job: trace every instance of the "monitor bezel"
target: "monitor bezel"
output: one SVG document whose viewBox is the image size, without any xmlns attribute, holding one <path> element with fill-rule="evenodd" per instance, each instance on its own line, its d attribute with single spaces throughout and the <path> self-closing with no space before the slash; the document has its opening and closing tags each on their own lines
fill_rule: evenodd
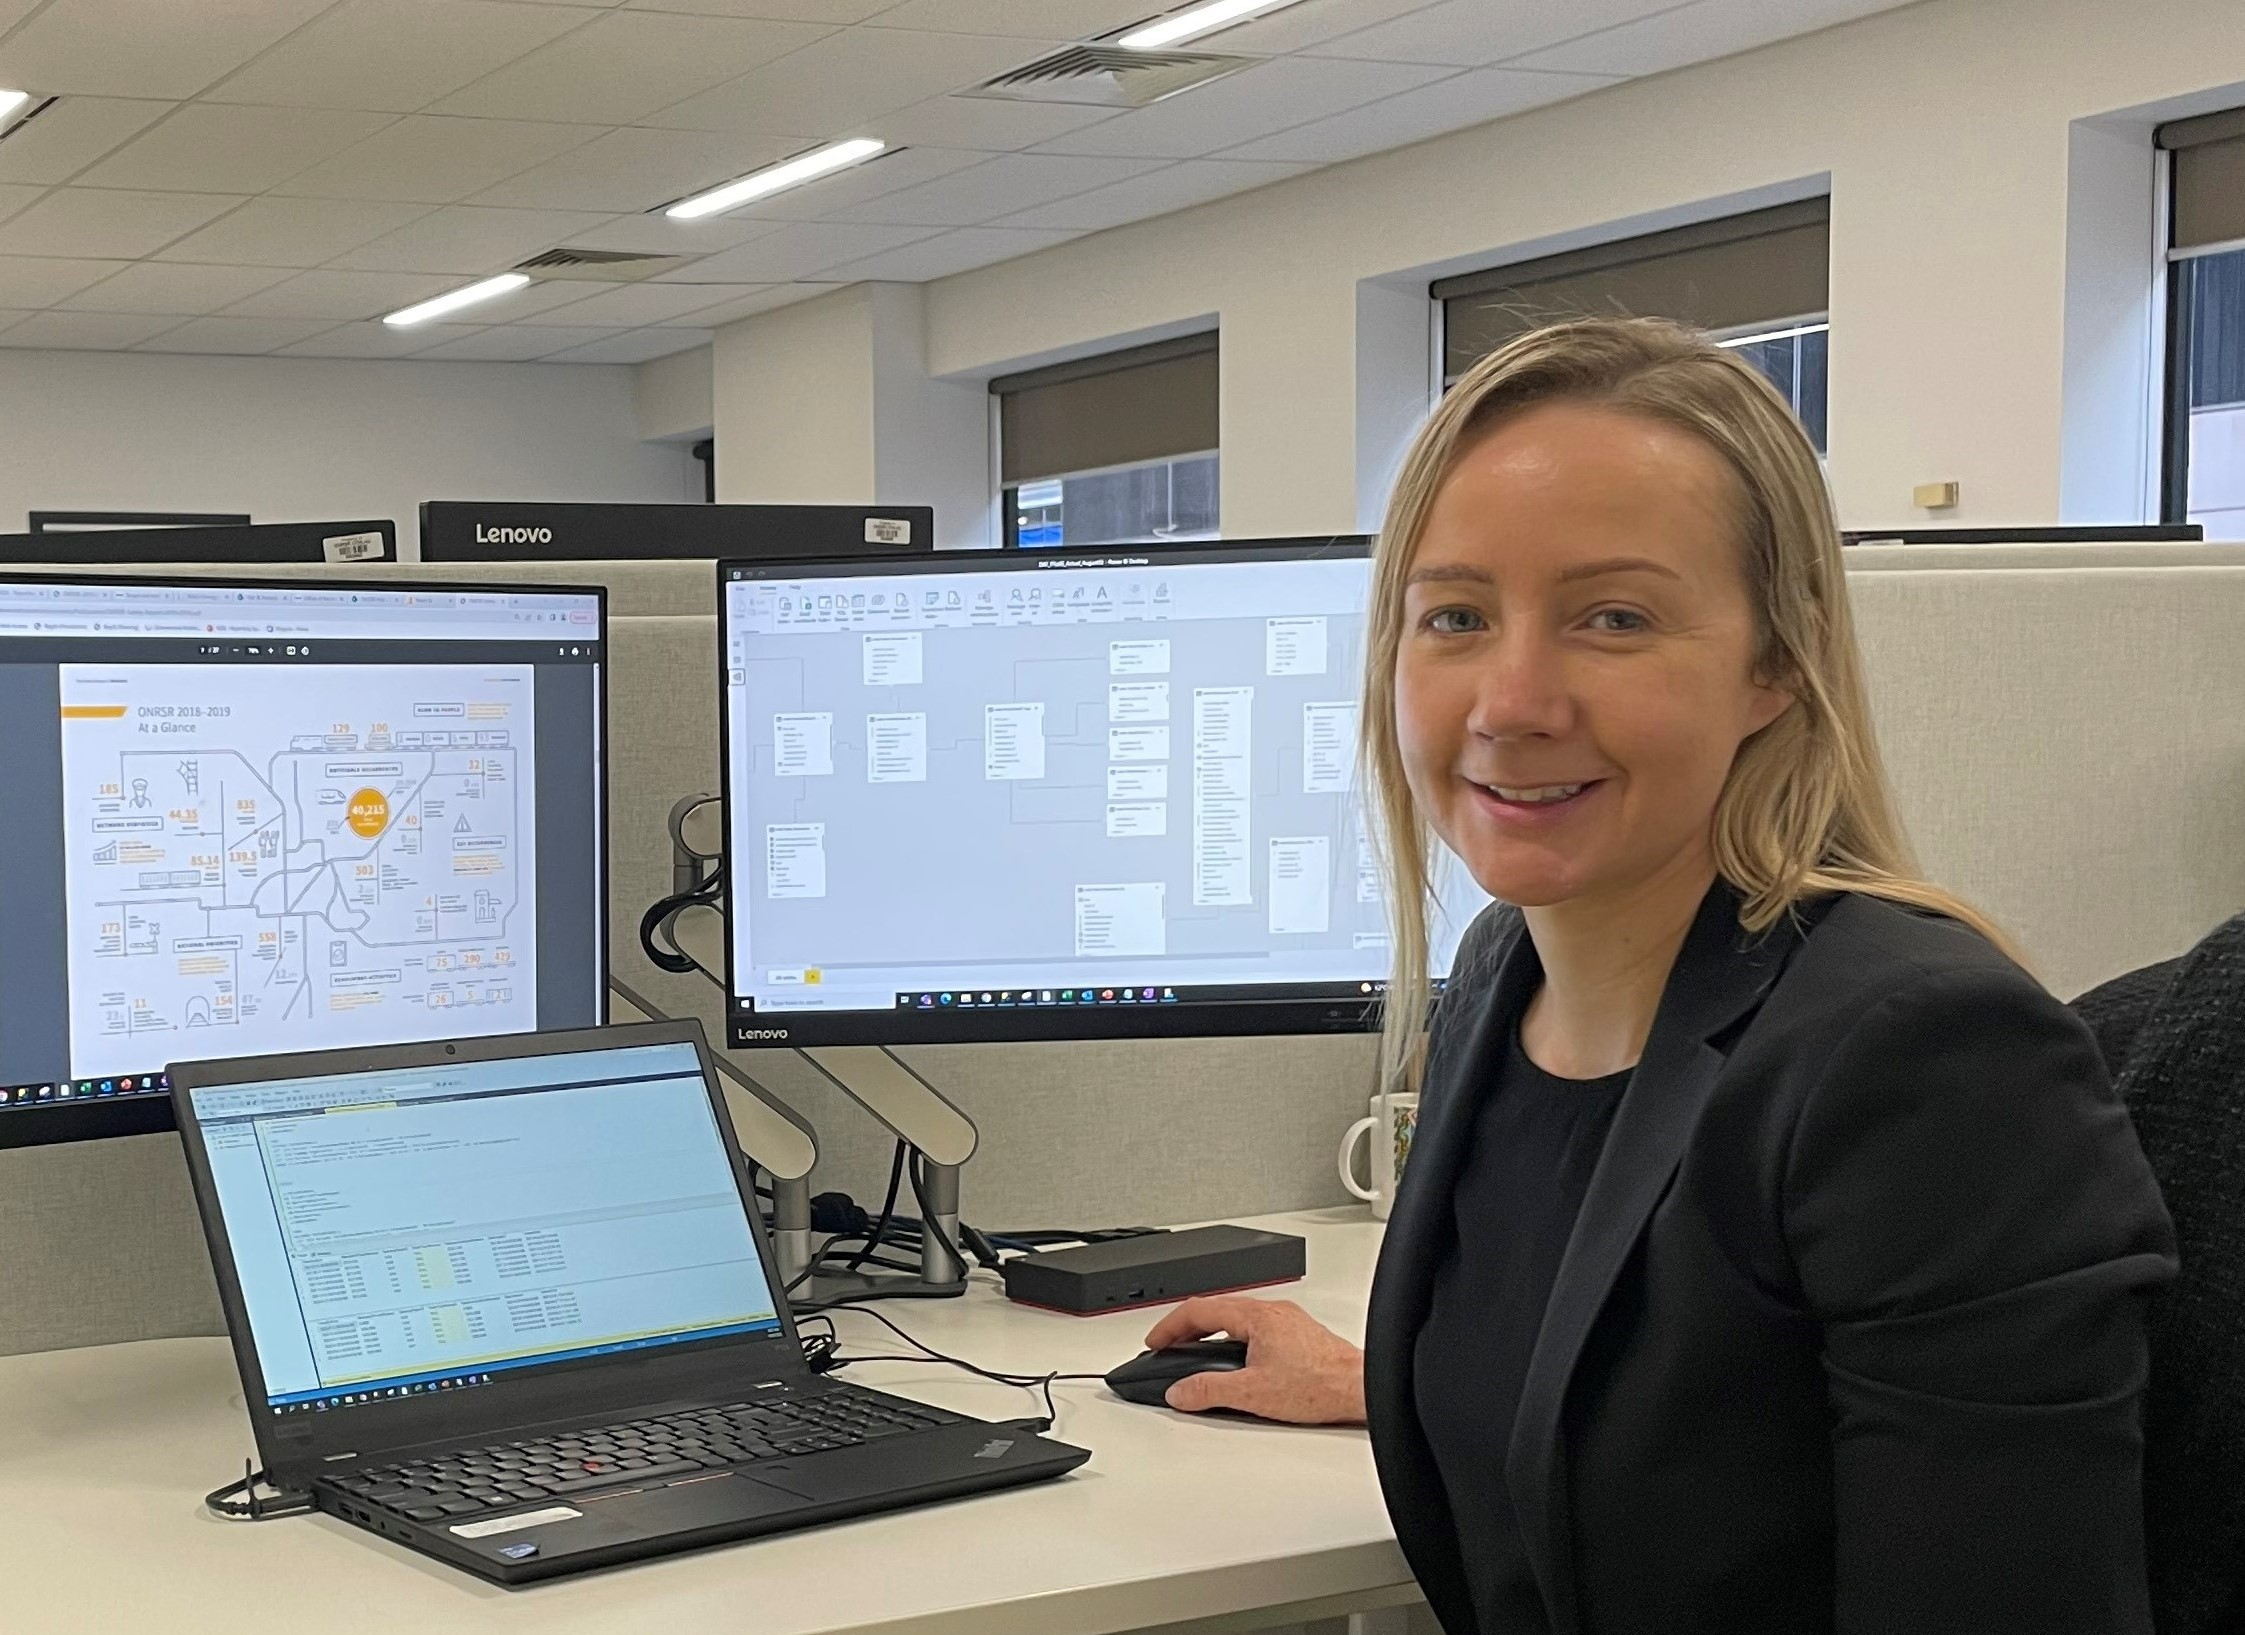
<svg viewBox="0 0 2245 1635">
<path fill-rule="evenodd" d="M 705 1388 L 711 1379 L 740 1382 L 743 1362 L 756 1359 L 762 1377 L 781 1377 L 802 1356 L 794 1313 L 759 1206 L 754 1182 L 700 1022 L 691 1018 L 381 1047 L 202 1061 L 173 1068 L 170 1101 L 177 1107 L 185 1157 L 260 1459 L 275 1474 L 331 1463 L 345 1451 L 367 1460 L 385 1450 L 462 1437 L 489 1441 L 499 1429 L 633 1409 Z M 273 1414 L 199 1121 L 192 1116 L 193 1090 L 278 1079 L 393 1071 L 691 1042 L 776 1312 L 777 1327 L 624 1353 L 521 1366 L 473 1389 L 384 1399 L 329 1413 Z"/>
<path fill-rule="evenodd" d="M 610 676 L 614 657 L 610 642 L 607 587 L 599 584 L 461 581 L 406 577 L 328 577 L 322 574 L 277 578 L 129 571 L 91 571 L 84 573 L 18 572 L 0 569 L 0 585 L 36 584 L 116 588 L 120 583 L 184 589 L 258 589 L 282 591 L 391 592 L 420 590 L 498 594 L 591 595 L 596 598 L 603 658 L 596 668 L 595 729 L 596 853 L 600 870 L 596 919 L 597 1025 L 606 1026 L 612 1014 L 610 896 L 614 886 L 610 844 Z M 170 1095 L 156 1094 L 0 1112 L 0 1150 L 167 1132 L 176 1128 Z"/>
<path fill-rule="evenodd" d="M 1151 1004 L 918 1010 L 750 1013 L 738 1009 L 733 894 L 743 871 L 726 867 L 724 901 L 725 1040 L 729 1049 L 920 1045 L 1349 1034 L 1379 1030 L 1385 980 L 1368 995 L 1358 983 L 1354 990 Z M 731 691 L 728 678 L 728 584 L 745 580 L 1020 571 L 1025 566 L 1061 571 L 1165 562 L 1183 564 L 1371 558 L 1374 535 L 1335 534 L 1203 541 L 1143 542 L 1081 547 L 974 548 L 903 559 L 826 558 L 728 560 L 717 563 L 720 800 L 728 858 L 732 847 Z M 1319 987 L 1347 990 L 1353 985 L 1334 982 Z"/>
</svg>

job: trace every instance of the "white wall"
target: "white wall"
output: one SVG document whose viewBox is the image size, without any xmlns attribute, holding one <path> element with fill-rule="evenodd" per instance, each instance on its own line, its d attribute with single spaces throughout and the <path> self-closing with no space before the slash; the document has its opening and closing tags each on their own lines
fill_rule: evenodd
<svg viewBox="0 0 2245 1635">
<path fill-rule="evenodd" d="M 389 518 L 398 522 L 402 548 L 416 548 L 418 505 L 425 499 L 516 499 L 691 502 L 701 499 L 701 470 L 684 447 L 642 442 L 635 413 L 632 371 L 625 367 L 453 362 L 355 361 L 0 350 L 0 531 L 20 531 L 32 509 L 247 512 L 259 521 Z"/>
<path fill-rule="evenodd" d="M 2066 482 L 2069 426 L 2077 459 L 2094 458 L 2148 424 L 2138 402 L 2112 408 L 2109 394 L 2149 384 L 2113 362 L 2112 334 L 2148 334 L 2152 252 L 2139 210 L 2107 229 L 2068 214 L 2105 208 L 2131 172 L 2149 186 L 2151 104 L 2243 99 L 2245 43 L 2238 0 L 1933 0 L 1730 59 L 1669 73 L 932 284 L 924 306 L 929 371 L 968 380 L 1216 311 L 1223 331 L 1224 530 L 1238 535 L 1348 529 L 1365 516 L 1359 495 L 1394 453 L 1394 383 L 1426 370 L 1425 340 L 1385 293 L 1451 270 L 1823 188 L 1832 192 L 1831 472 L 1844 521 L 1858 527 L 1927 519 L 1909 505 L 1915 483 L 1956 479 L 1963 503 L 1937 520 L 1987 524 L 2141 520 L 2137 448 L 2089 481 Z M 2097 261 L 2094 299 L 2069 299 L 2069 254 Z M 2075 146 L 2074 123 L 2122 110 L 2139 116 L 2106 123 L 2115 140 Z M 2104 327 L 2098 343 L 2067 349 L 2068 316 Z M 736 325 L 729 337 L 786 321 L 785 310 Z M 2142 236 L 2131 288 L 2128 242 Z"/>
</svg>

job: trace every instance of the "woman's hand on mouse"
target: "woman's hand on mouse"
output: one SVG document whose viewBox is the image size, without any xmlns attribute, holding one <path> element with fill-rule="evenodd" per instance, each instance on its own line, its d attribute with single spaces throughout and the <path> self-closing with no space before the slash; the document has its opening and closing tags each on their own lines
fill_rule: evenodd
<svg viewBox="0 0 2245 1635">
<path fill-rule="evenodd" d="M 1255 1300 L 1237 1296 L 1209 1296 L 1186 1301 L 1166 1316 L 1147 1336 L 1146 1347 L 1157 1350 L 1222 1334 L 1247 1343 L 1247 1365 L 1239 1370 L 1202 1372 L 1176 1381 L 1166 1393 L 1168 1406 L 1188 1413 L 1227 1408 L 1270 1420 L 1301 1424 L 1363 1424 L 1366 1419 L 1363 1352 L 1291 1302 Z"/>
</svg>

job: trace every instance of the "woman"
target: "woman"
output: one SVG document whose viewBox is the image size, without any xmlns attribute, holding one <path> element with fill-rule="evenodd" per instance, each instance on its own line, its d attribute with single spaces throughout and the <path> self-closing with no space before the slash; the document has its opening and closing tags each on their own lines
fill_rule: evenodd
<svg viewBox="0 0 2245 1635">
<path fill-rule="evenodd" d="M 1541 330 L 1484 359 L 1444 400 L 1405 461 L 1377 555 L 1368 640 L 1364 754 L 1389 839 L 1398 955 L 1383 1053 L 1393 1083 L 1413 1075 L 1427 997 L 1427 861 L 1437 836 L 1499 902 L 1467 932 L 1425 1039 L 1420 1128 L 1373 1287 L 1366 1356 L 1285 1304 L 1192 1301 L 1153 1331 L 1155 1347 L 1223 1330 L 1249 1341 L 1248 1366 L 1179 1383 L 1171 1403 L 1322 1423 L 1366 1419 L 1399 1541 L 1450 1635 L 1901 1635 L 2147 1631 L 2139 1491 L 2144 1295 L 2173 1276 L 2170 1223 L 2088 1032 L 2016 965 L 1974 910 L 1913 875 L 1876 752 L 1828 500 L 1814 451 L 1778 396 L 1737 357 L 1667 323 L 1605 319 Z"/>
</svg>

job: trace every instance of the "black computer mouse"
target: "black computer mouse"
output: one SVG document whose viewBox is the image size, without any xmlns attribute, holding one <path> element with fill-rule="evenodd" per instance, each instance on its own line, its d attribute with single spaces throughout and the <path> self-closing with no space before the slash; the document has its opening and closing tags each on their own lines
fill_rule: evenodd
<svg viewBox="0 0 2245 1635">
<path fill-rule="evenodd" d="M 1234 1372 L 1246 1366 L 1248 1348 L 1245 1342 L 1233 1340 L 1208 1340 L 1186 1343 L 1156 1351 L 1146 1351 L 1105 1375 L 1107 1388 L 1125 1401 L 1155 1407 L 1166 1406 L 1166 1391 L 1176 1380 L 1209 1371 Z"/>
</svg>

